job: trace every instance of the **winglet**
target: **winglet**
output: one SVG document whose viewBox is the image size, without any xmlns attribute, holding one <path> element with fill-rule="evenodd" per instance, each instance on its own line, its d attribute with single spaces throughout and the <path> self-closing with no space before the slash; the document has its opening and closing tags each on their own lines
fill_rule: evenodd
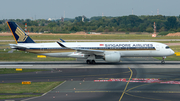
<svg viewBox="0 0 180 101">
<path fill-rule="evenodd" d="M 64 42 L 66 42 L 64 40 L 60 38 L 61 41 Z"/>
<path fill-rule="evenodd" d="M 57 42 L 61 47 L 66 48 L 68 48 L 62 44 L 61 43 L 57 41 Z"/>
</svg>

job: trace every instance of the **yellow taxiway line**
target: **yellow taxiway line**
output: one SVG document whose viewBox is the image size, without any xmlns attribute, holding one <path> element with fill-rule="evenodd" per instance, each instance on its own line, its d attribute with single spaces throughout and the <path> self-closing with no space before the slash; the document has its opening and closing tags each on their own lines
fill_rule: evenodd
<svg viewBox="0 0 180 101">
<path fill-rule="evenodd" d="M 122 94 L 119 100 L 120 101 L 121 101 L 121 100 L 123 97 L 124 93 L 125 93 L 130 80 L 131 80 L 133 73 L 133 71 L 128 67 L 131 73 L 131 74 L 128 81 Z"/>
</svg>

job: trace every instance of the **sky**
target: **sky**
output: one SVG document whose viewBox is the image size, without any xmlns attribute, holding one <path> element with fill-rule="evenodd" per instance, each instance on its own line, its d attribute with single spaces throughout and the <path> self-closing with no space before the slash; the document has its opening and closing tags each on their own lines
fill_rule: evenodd
<svg viewBox="0 0 180 101">
<path fill-rule="evenodd" d="M 138 16 L 143 15 L 157 15 L 157 9 L 159 9 L 159 14 L 167 16 L 179 16 L 180 14 L 180 0 L 0 0 L 1 3 L 0 8 L 0 19 L 32 19 L 30 18 L 37 19 L 41 19 L 56 18 L 56 19 L 60 18 L 63 16 L 65 11 L 65 18 L 75 18 L 75 17 L 84 15 L 89 18 L 95 16 L 102 16 L 102 12 L 104 16 L 110 16 L 114 17 L 121 16 L 131 15 L 133 9 L 133 14 Z"/>
</svg>

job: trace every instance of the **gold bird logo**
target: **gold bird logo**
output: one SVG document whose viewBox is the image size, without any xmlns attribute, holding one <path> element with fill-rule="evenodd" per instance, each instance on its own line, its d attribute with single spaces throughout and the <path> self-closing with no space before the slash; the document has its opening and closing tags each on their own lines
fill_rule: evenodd
<svg viewBox="0 0 180 101">
<path fill-rule="evenodd" d="M 25 35 L 25 34 L 18 26 L 15 32 L 19 37 L 17 41 L 20 42 L 24 42 L 27 38 L 29 36 Z"/>
</svg>

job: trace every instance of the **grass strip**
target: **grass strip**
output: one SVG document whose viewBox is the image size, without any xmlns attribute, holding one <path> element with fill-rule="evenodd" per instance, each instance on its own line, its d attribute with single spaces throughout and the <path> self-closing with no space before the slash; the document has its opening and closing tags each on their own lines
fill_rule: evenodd
<svg viewBox="0 0 180 101">
<path fill-rule="evenodd" d="M 44 93 L 52 89 L 62 83 L 62 81 L 57 81 L 59 82 L 32 82 L 31 84 L 27 85 L 23 85 L 20 83 L 1 83 L 0 86 L 0 93 Z"/>
<path fill-rule="evenodd" d="M 180 61 L 180 57 L 175 55 L 175 54 L 171 56 L 167 56 L 165 60 L 166 61 Z M 159 60 L 162 60 L 162 57 L 152 57 Z"/>
<path fill-rule="evenodd" d="M 29 53 L 22 52 L 18 51 L 20 52 L 16 52 L 10 53 L 4 52 L 0 53 L 0 61 L 73 61 L 77 59 L 74 58 L 65 58 L 51 57 L 41 58 L 37 58 L 37 54 Z"/>
<path fill-rule="evenodd" d="M 64 35 L 60 34 L 52 35 L 46 35 L 40 34 L 42 35 L 30 35 L 30 37 L 34 40 L 59 40 L 59 38 L 61 38 L 65 40 L 72 40 L 70 39 L 74 40 L 73 39 L 79 40 L 80 39 L 87 40 L 85 39 L 89 40 L 94 39 L 92 40 L 101 39 L 105 40 L 108 39 L 106 40 L 111 39 L 180 39 L 180 36 L 160 36 L 153 38 L 151 34 L 137 34 L 139 35 L 135 34 L 109 34 L 93 35 L 76 35 L 70 34 L 66 35 L 62 34 Z M 13 36 L 0 36 L 0 40 L 14 40 Z"/>
<path fill-rule="evenodd" d="M 16 69 L 14 68 L 7 68 L 9 69 L 4 68 L 0 68 L 0 74 L 8 74 L 15 73 L 19 73 L 32 72 L 45 71 L 49 71 L 46 69 L 22 69 L 22 71 L 16 71 Z"/>
<path fill-rule="evenodd" d="M 21 51 L 15 51 L 12 53 L 6 53 L 12 49 L 6 49 L 4 52 L 4 49 L 0 49 L 0 61 L 73 61 L 77 59 L 73 58 L 61 58 L 53 57 L 41 58 L 37 58 L 37 54 L 30 53 L 26 53 Z M 173 56 L 169 56 L 164 60 L 171 61 L 180 61 L 180 57 L 175 56 L 177 55 L 171 55 Z M 170 48 L 176 52 L 180 52 L 180 46 L 170 46 Z M 168 42 L 169 41 L 165 41 L 161 43 L 176 43 L 176 41 L 172 41 Z M 162 57 L 154 57 L 155 59 L 162 60 Z M 177 42 L 179 42 L 178 40 Z M 9 47 L 8 45 L 7 47 Z"/>
<path fill-rule="evenodd" d="M 8 99 L 17 98 L 21 98 L 32 97 L 41 96 L 39 95 L 0 95 L 0 99 Z"/>
<path fill-rule="evenodd" d="M 180 57 L 175 55 L 176 54 L 169 56 L 166 57 L 165 61 L 180 61 Z M 171 49 L 175 52 L 180 52 L 180 46 L 170 46 Z M 162 60 L 162 57 L 154 57 L 155 59 Z"/>
<path fill-rule="evenodd" d="M 26 53 L 21 51 L 15 51 L 12 53 L 6 53 L 10 50 L 6 50 L 4 53 L 3 49 L 1 52 L 0 50 L 0 61 L 73 61 L 77 60 L 74 58 L 63 58 L 51 57 L 41 58 L 37 58 L 37 54 L 30 53 Z M 180 61 L 180 57 L 175 56 L 177 55 L 173 55 L 171 56 L 166 56 L 168 57 L 164 60 L 169 61 Z M 170 46 L 170 48 L 176 52 L 180 52 L 180 46 Z M 162 57 L 154 57 L 155 59 L 162 60 Z"/>
</svg>

